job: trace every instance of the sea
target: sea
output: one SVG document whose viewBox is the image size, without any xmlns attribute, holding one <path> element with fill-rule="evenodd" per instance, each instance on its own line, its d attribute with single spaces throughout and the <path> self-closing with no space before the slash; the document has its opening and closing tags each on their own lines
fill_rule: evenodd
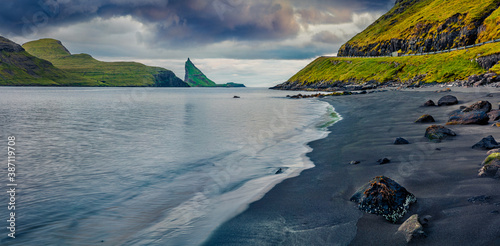
<svg viewBox="0 0 500 246">
<path fill-rule="evenodd" d="M 276 184 L 315 165 L 304 155 L 311 151 L 307 143 L 328 136 L 327 127 L 342 119 L 330 104 L 316 99 L 288 99 L 286 95 L 295 93 L 261 88 L 97 88 L 55 87 L 0 87 L 0 187 L 4 187 L 0 197 L 0 245 L 200 245 L 221 224 L 245 210 L 250 203 L 259 199 Z M 8 145 L 15 156 L 15 170 L 8 170 Z M 11 212 L 15 213 L 15 238 L 9 237 L 10 229 Z M 12 197 L 8 191 L 15 186 L 15 210 L 8 210 Z M 15 172 L 15 179 L 9 180 L 9 174 Z"/>
</svg>

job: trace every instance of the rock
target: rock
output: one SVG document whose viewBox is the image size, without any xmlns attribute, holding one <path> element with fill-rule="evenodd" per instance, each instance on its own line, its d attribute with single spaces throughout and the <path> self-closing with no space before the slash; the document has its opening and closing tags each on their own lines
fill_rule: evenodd
<svg viewBox="0 0 500 246">
<path fill-rule="evenodd" d="M 493 110 L 489 112 L 488 111 L 488 116 L 490 121 L 495 121 L 500 120 L 500 110 Z"/>
<path fill-rule="evenodd" d="M 235 98 L 240 98 L 240 96 L 236 96 L 232 97 L 234 98 L 237 99 Z"/>
<path fill-rule="evenodd" d="M 382 158 L 384 159 L 379 159 L 377 162 L 381 165 L 385 164 L 390 163 L 390 159 L 386 158 Z"/>
<path fill-rule="evenodd" d="M 482 195 L 480 196 L 472 197 L 468 198 L 468 202 L 475 203 L 489 203 L 489 201 L 493 198 L 490 196 Z"/>
<path fill-rule="evenodd" d="M 417 214 L 413 215 L 404 222 L 398 229 L 397 234 L 403 234 L 408 244 L 413 238 L 417 238 L 426 237 L 426 235 L 424 231 L 423 232 L 423 227 L 421 223 L 419 221 L 419 217 Z"/>
<path fill-rule="evenodd" d="M 471 147 L 474 149 L 491 150 L 491 149 L 500 148 L 500 145 L 497 143 L 492 135 L 488 136 L 489 137 L 484 138 L 480 141 Z"/>
<path fill-rule="evenodd" d="M 492 124 L 492 127 L 500 127 L 500 122 L 494 122 L 496 123 Z"/>
<path fill-rule="evenodd" d="M 490 112 L 492 108 L 492 106 L 490 102 L 486 101 L 479 101 L 469 106 L 462 110 L 462 112 L 463 112 L 482 111 L 486 113 Z"/>
<path fill-rule="evenodd" d="M 357 203 L 360 210 L 373 214 L 380 215 L 393 223 L 397 222 L 401 218 L 402 218 L 409 208 L 412 203 L 416 202 L 416 197 L 392 179 L 384 176 L 378 176 L 371 181 L 360 188 L 350 199 L 352 201 Z"/>
<path fill-rule="evenodd" d="M 490 155 L 494 153 L 500 153 L 500 148 L 496 148 L 496 149 L 489 150 L 487 153 L 487 155 Z"/>
<path fill-rule="evenodd" d="M 489 117 L 485 112 L 481 111 L 472 111 L 468 112 L 458 111 L 454 111 L 450 116 L 447 125 L 454 125 L 458 124 L 465 125 L 472 124 L 487 125 L 489 121 Z"/>
<path fill-rule="evenodd" d="M 348 164 L 352 165 L 356 165 L 360 163 L 360 161 L 352 161 Z"/>
<path fill-rule="evenodd" d="M 425 137 L 432 141 L 436 141 L 438 142 L 450 136 L 456 136 L 456 133 L 449 129 L 443 126 L 439 125 L 431 125 L 433 126 L 429 126 L 426 130 Z"/>
<path fill-rule="evenodd" d="M 429 100 L 427 102 L 422 105 L 427 107 L 431 106 L 435 106 L 437 105 L 433 102 L 435 101 Z"/>
<path fill-rule="evenodd" d="M 430 123 L 435 122 L 434 118 L 431 115 L 425 114 L 421 116 L 414 122 L 417 123 Z"/>
<path fill-rule="evenodd" d="M 458 100 L 455 96 L 449 95 L 442 97 L 438 102 L 438 106 L 446 106 L 458 104 Z"/>
<path fill-rule="evenodd" d="M 419 216 L 418 221 L 419 219 L 419 221 L 422 226 L 426 226 L 430 223 L 429 222 L 432 218 L 433 217 L 429 215 L 425 215 L 423 216 Z"/>
<path fill-rule="evenodd" d="M 408 143 L 410 142 L 405 139 L 400 137 L 399 137 L 394 141 L 395 146 L 396 145 L 410 144 Z"/>
<path fill-rule="evenodd" d="M 275 174 L 279 174 L 283 173 L 284 170 L 281 168 L 279 168 L 275 173 Z"/>
<path fill-rule="evenodd" d="M 498 170 L 500 167 L 500 153 L 495 153 L 491 154 L 483 161 L 482 166 L 479 170 L 478 172 L 479 172 L 478 176 L 481 177 L 492 177 L 499 178 L 500 174 L 498 174 Z"/>
</svg>

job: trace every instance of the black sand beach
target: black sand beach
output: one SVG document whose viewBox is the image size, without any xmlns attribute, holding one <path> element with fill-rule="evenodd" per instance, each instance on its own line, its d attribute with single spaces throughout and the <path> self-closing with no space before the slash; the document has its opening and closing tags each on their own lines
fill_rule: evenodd
<svg viewBox="0 0 500 246">
<path fill-rule="evenodd" d="M 447 121 L 449 112 L 482 100 L 488 100 L 496 110 L 500 101 L 500 90 L 491 88 L 452 88 L 452 92 L 438 93 L 439 87 L 420 90 L 394 91 L 362 95 L 333 97 L 326 99 L 344 119 L 331 127 L 331 133 L 327 138 L 310 143 L 313 150 L 308 155 L 316 166 L 302 172 L 300 176 L 286 180 L 277 185 L 261 199 L 251 204 L 247 210 L 220 226 L 204 245 L 406 245 L 404 238 L 395 234 L 401 224 L 410 216 L 415 214 L 432 216 L 428 226 L 424 227 L 427 237 L 413 240 L 410 245 L 500 245 L 500 180 L 476 177 L 481 163 L 486 157 L 486 151 L 471 149 L 472 145 L 491 134 L 500 141 L 500 128 L 483 125 L 452 125 L 447 127 L 456 132 L 457 136 L 446 139 L 439 143 L 432 143 L 424 137 L 425 129 L 432 124 L 415 124 L 415 120 L 423 114 L 431 114 L 436 120 L 436 124 L 444 125 Z M 417 200 L 403 219 L 393 225 L 382 217 L 361 212 L 349 198 L 361 186 L 380 174 L 390 177 L 416 196 Z M 429 99 L 436 101 L 448 94 L 456 96 L 459 100 L 459 105 L 436 107 L 420 107 Z M 401 136 L 410 141 L 410 145 L 393 145 L 394 139 Z M 469 202 L 469 198 L 484 195 L 492 197 L 484 202 Z M 392 162 L 379 166 L 377 160 L 387 157 Z M 360 161 L 359 165 L 349 165 L 352 160 Z"/>
</svg>

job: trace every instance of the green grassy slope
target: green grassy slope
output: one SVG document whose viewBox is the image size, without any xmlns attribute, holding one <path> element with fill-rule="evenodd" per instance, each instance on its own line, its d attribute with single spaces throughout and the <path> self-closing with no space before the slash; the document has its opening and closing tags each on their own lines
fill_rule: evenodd
<svg viewBox="0 0 500 246">
<path fill-rule="evenodd" d="M 166 78 L 179 85 L 184 83 L 179 79 L 169 70 L 157 67 L 151 67 L 143 64 L 132 62 L 105 62 L 99 61 L 87 54 L 81 54 L 71 55 L 69 51 L 62 45 L 60 41 L 52 39 L 43 39 L 35 41 L 29 42 L 23 45 L 26 50 L 33 55 L 49 61 L 57 67 L 74 75 L 80 76 L 92 81 L 100 86 L 162 86 L 157 78 L 164 74 L 168 74 L 170 78 Z"/>
<path fill-rule="evenodd" d="M 427 82 L 451 82 L 457 80 L 464 80 L 469 76 L 475 74 L 482 74 L 487 72 L 474 60 L 477 58 L 500 52 L 500 43 L 493 43 L 482 46 L 446 53 L 432 55 L 418 56 L 392 57 L 366 58 L 326 57 L 322 57 L 318 58 L 288 80 L 288 82 L 293 82 L 308 85 L 323 82 L 334 82 L 338 81 L 356 83 L 360 84 L 371 81 L 383 82 L 392 81 L 396 81 L 405 82 L 418 76 L 424 77 L 420 81 Z M 500 73 L 500 64 L 496 64 L 490 71 Z"/>
<path fill-rule="evenodd" d="M 192 87 L 213 87 L 217 86 L 217 84 L 208 78 L 193 64 L 189 58 L 188 59 L 185 64 L 185 72 L 186 72 L 184 81 L 190 85 Z"/>
<path fill-rule="evenodd" d="M 197 68 L 191 61 L 189 57 L 185 64 L 185 79 L 184 81 L 190 85 L 192 87 L 245 87 L 245 85 L 232 82 L 231 82 L 224 84 L 217 84 L 204 75 L 202 71 Z"/>
<path fill-rule="evenodd" d="M 347 55 L 347 50 L 353 49 L 366 54 L 386 54 L 393 51 L 395 46 L 400 46 L 402 53 L 408 53 L 429 52 L 479 43 L 500 38 L 500 29 L 498 24 L 500 20 L 499 13 L 500 0 L 399 0 L 392 9 L 363 31 L 350 40 L 340 48 L 339 55 Z"/>
<path fill-rule="evenodd" d="M 66 72 L 53 66 L 50 62 L 38 58 L 33 56 L 27 52 L 19 45 L 5 38 L 0 37 L 0 85 L 4 86 L 9 85 L 21 85 L 44 86 L 94 86 L 97 84 L 92 81 Z"/>
</svg>

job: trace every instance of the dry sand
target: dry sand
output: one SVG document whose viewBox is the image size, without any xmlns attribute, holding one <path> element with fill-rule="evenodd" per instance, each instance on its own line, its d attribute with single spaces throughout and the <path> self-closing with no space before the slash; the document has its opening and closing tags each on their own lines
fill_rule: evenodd
<svg viewBox="0 0 500 246">
<path fill-rule="evenodd" d="M 426 129 L 430 124 L 415 124 L 415 120 L 423 114 L 431 114 L 436 120 L 436 124 L 446 124 L 448 113 L 464 105 L 469 105 L 479 100 L 488 100 L 496 110 L 500 101 L 500 90 L 491 88 L 452 88 L 451 92 L 437 93 L 438 87 L 421 90 L 391 91 L 371 94 L 335 97 L 324 100 L 332 104 L 344 119 L 331 127 L 331 133 L 327 138 L 310 143 L 313 150 L 308 155 L 317 167 L 303 171 L 300 176 L 286 180 L 276 186 L 260 200 L 251 204 L 247 210 L 219 227 L 205 244 L 210 245 L 407 245 L 402 237 L 394 235 L 401 223 L 413 214 L 433 216 L 430 222 L 424 229 L 428 237 L 412 241 L 410 245 L 500 245 L 500 180 L 477 177 L 477 172 L 486 155 L 486 151 L 475 150 L 470 147 L 490 134 L 500 141 L 500 128 L 475 125 L 457 125 L 447 126 L 459 135 L 434 144 L 423 137 Z M 379 175 L 385 175 L 396 181 L 417 197 L 417 203 L 412 205 L 409 213 L 396 224 L 389 223 L 383 217 L 360 212 L 348 198 L 362 185 Z M 419 107 L 430 98 L 437 103 L 439 98 L 449 94 L 459 98 L 459 105 L 438 107 Z M 483 203 L 472 203 L 467 199 L 481 195 L 492 196 L 490 201 Z M 396 137 L 402 137 L 410 141 L 410 145 L 392 145 Z M 376 161 L 385 157 L 391 159 L 391 163 L 379 166 Z M 351 160 L 361 161 L 359 165 L 348 165 Z"/>
</svg>

